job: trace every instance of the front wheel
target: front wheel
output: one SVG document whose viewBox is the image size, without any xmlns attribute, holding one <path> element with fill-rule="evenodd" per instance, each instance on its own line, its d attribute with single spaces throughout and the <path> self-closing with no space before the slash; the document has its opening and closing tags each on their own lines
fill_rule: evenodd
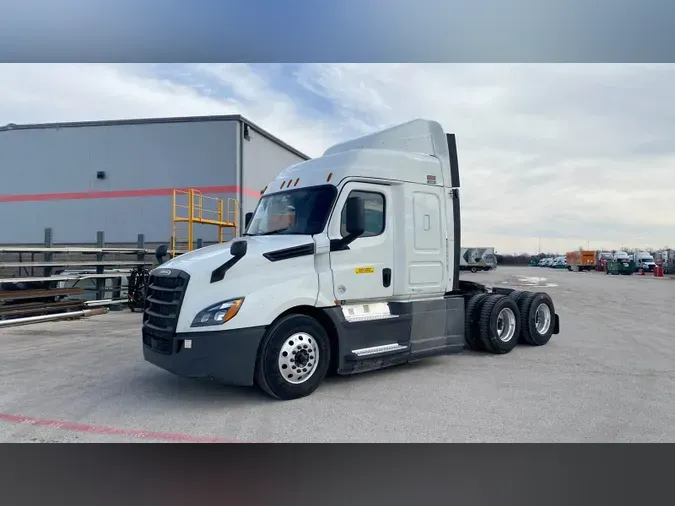
<svg viewBox="0 0 675 506">
<path fill-rule="evenodd" d="M 272 325 L 266 333 L 261 346 L 256 367 L 256 383 L 268 395 L 281 400 L 289 400 L 304 397 L 315 391 L 326 376 L 330 362 L 330 346 L 328 337 L 322 326 L 313 318 L 303 315 L 287 315 Z"/>
</svg>

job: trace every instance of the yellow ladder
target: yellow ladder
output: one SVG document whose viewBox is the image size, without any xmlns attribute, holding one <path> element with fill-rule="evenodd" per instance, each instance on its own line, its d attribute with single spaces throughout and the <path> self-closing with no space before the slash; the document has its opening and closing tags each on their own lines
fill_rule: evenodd
<svg viewBox="0 0 675 506">
<path fill-rule="evenodd" d="M 194 225 L 208 225 L 218 227 L 218 243 L 226 242 L 224 234 L 227 229 L 232 230 L 232 238 L 237 237 L 239 217 L 239 201 L 233 198 L 223 199 L 205 195 L 199 190 L 190 188 L 186 190 L 173 189 L 172 221 L 171 254 L 172 258 L 181 253 L 192 251 L 195 247 Z M 186 248 L 182 252 L 178 247 L 179 243 L 177 236 L 179 232 L 178 225 L 183 223 L 187 224 Z M 214 204 L 213 208 L 205 207 L 205 202 Z M 186 196 L 187 202 L 183 204 L 180 199 Z M 185 215 L 180 214 L 181 210 L 186 210 Z"/>
</svg>

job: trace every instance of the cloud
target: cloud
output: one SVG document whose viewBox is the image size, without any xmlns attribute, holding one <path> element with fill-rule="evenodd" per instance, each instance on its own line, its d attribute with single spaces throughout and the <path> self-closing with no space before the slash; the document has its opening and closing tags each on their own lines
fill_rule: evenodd
<svg viewBox="0 0 675 506">
<path fill-rule="evenodd" d="M 0 124 L 210 114 L 243 114 L 285 141 L 314 157 L 334 143 L 417 117 L 435 119 L 457 135 L 462 183 L 463 237 L 465 245 L 495 245 L 500 251 L 535 251 L 541 236 L 542 249 L 561 251 L 590 243 L 591 247 L 652 246 L 675 245 L 672 233 L 675 216 L 675 88 L 675 65 L 458 65 L 442 64 L 174 65 L 18 65 L 0 65 Z"/>
<path fill-rule="evenodd" d="M 670 235 L 675 217 L 675 146 L 672 141 L 675 130 L 675 90 L 670 83 L 675 82 L 675 66 L 669 65 L 314 65 L 304 68 L 299 81 L 341 105 L 342 115 L 360 118 L 374 128 L 418 117 L 437 118 L 448 130 L 457 133 L 463 189 L 465 242 L 495 244 L 509 250 L 534 249 L 541 234 L 543 246 L 562 250 L 591 242 L 598 247 L 628 244 L 659 247 L 674 242 Z"/>
</svg>

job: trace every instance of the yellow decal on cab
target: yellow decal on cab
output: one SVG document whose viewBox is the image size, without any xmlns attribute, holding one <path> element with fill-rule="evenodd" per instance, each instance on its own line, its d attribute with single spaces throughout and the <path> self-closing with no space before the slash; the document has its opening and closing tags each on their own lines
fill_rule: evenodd
<svg viewBox="0 0 675 506">
<path fill-rule="evenodd" d="M 356 268 L 355 269 L 355 274 L 369 274 L 374 273 L 375 270 L 374 267 L 358 267 Z"/>
</svg>

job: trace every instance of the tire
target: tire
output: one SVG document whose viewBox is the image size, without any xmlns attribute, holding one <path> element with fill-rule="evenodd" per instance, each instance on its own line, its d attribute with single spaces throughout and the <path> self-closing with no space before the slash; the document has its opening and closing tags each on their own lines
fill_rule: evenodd
<svg viewBox="0 0 675 506">
<path fill-rule="evenodd" d="M 550 296 L 543 292 L 537 292 L 529 295 L 524 301 L 521 313 L 521 332 L 522 340 L 526 343 L 533 346 L 541 346 L 547 344 L 551 337 L 554 329 L 555 308 L 552 300 Z M 542 325 L 538 326 L 539 322 Z"/>
<path fill-rule="evenodd" d="M 477 272 L 477 268 L 475 267 L 471 267 L 470 271 L 473 273 L 476 273 Z"/>
<path fill-rule="evenodd" d="M 308 396 L 317 389 L 327 374 L 330 363 L 330 343 L 324 328 L 313 318 L 303 315 L 288 315 L 273 324 L 267 331 L 262 341 L 256 366 L 256 383 L 265 393 L 274 398 L 282 400 L 290 400 Z M 306 378 L 297 384 L 298 377 L 291 357 L 302 354 L 303 364 L 311 366 L 303 369 Z M 318 351 L 318 362 L 312 362 L 315 358 Z"/>
<path fill-rule="evenodd" d="M 482 293 L 471 297 L 467 303 L 465 313 L 465 342 L 468 348 L 475 351 L 482 351 L 483 349 L 479 338 L 478 319 L 480 309 L 482 302 L 490 295 Z"/>
<path fill-rule="evenodd" d="M 483 303 L 480 309 L 479 334 L 481 343 L 486 350 L 494 354 L 507 354 L 517 345 L 521 322 L 520 312 L 517 303 L 509 296 L 491 294 Z"/>
<path fill-rule="evenodd" d="M 520 331 L 518 337 L 518 342 L 523 343 L 524 341 L 522 335 L 522 315 L 524 312 L 524 302 L 528 296 L 532 294 L 532 292 L 524 291 L 515 291 L 508 295 L 516 302 L 518 307 L 521 317 Z"/>
<path fill-rule="evenodd" d="M 519 310 L 520 308 L 520 303 L 525 295 L 529 294 L 531 292 L 524 291 L 520 291 L 516 290 L 508 294 L 508 296 L 514 300 L 519 306 Z"/>
</svg>

